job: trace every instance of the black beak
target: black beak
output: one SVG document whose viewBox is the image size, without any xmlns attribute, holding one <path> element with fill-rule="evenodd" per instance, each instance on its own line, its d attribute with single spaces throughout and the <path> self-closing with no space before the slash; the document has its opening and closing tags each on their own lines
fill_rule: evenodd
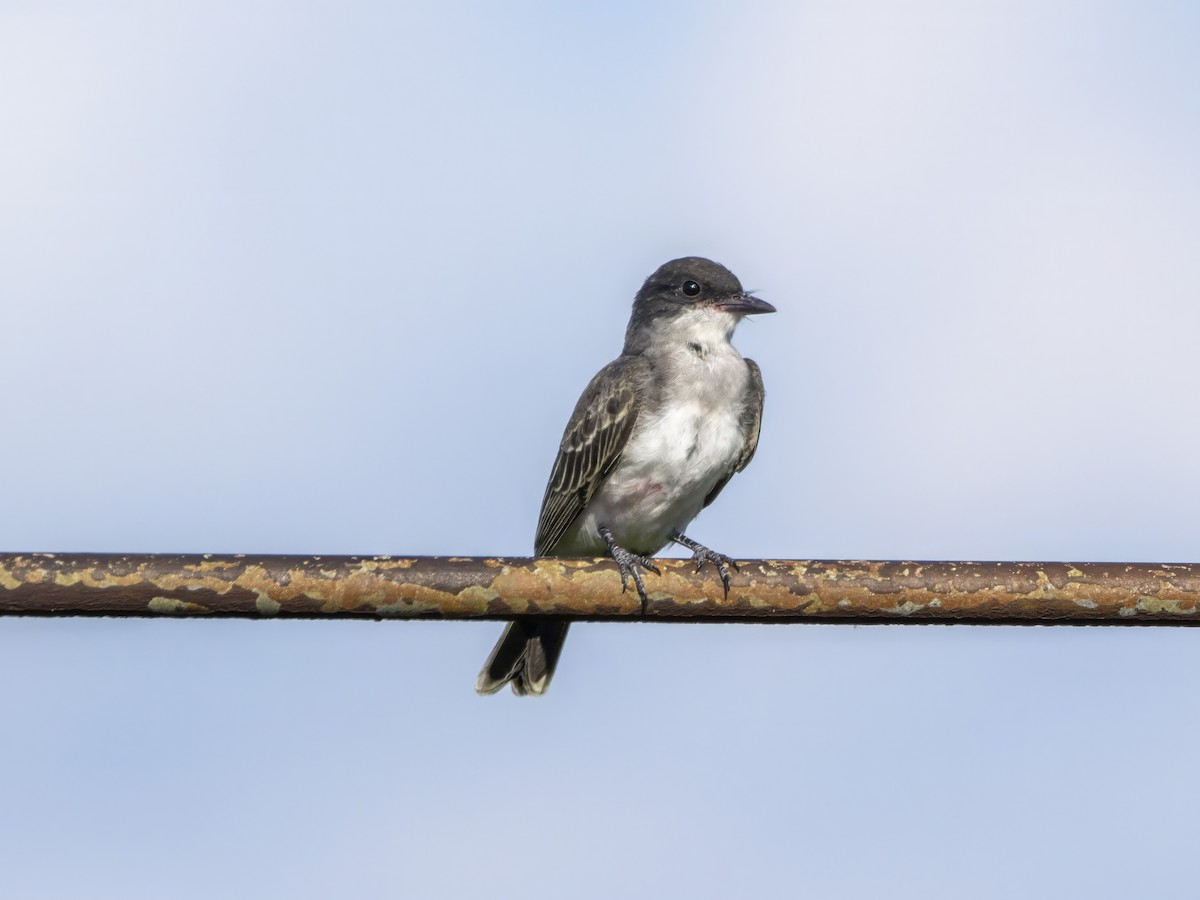
<svg viewBox="0 0 1200 900">
<path fill-rule="evenodd" d="M 776 308 L 771 304 L 761 299 L 747 294 L 715 302 L 714 307 L 720 310 L 741 315 L 755 315 L 775 312 Z"/>
</svg>

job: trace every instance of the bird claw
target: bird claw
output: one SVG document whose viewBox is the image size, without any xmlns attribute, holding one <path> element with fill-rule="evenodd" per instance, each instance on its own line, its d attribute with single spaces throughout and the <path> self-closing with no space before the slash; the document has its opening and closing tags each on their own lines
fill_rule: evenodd
<svg viewBox="0 0 1200 900">
<path fill-rule="evenodd" d="M 735 571 L 740 571 L 738 565 L 733 559 L 704 547 L 700 547 L 693 552 L 693 559 L 696 564 L 695 571 L 699 573 L 706 562 L 711 562 L 718 571 L 723 585 L 725 598 L 727 599 L 731 585 L 729 571 L 730 566 Z"/>
<path fill-rule="evenodd" d="M 621 576 L 623 592 L 628 589 L 628 580 L 632 578 L 642 604 L 642 610 L 644 614 L 648 599 L 639 567 L 658 575 L 662 574 L 656 565 L 646 558 L 619 547 L 613 549 L 613 555 L 618 564 Z"/>
<path fill-rule="evenodd" d="M 711 562 L 718 571 L 723 585 L 726 600 L 731 586 L 729 571 L 730 566 L 736 572 L 740 571 L 739 567 L 733 559 L 725 555 L 712 550 L 687 537 L 680 532 L 676 531 L 672 535 L 672 540 L 693 551 L 692 559 L 695 563 L 695 572 L 699 573 L 706 562 Z"/>
<path fill-rule="evenodd" d="M 611 553 L 618 565 L 621 578 L 623 592 L 627 591 L 629 579 L 632 578 L 642 605 L 642 613 L 645 613 L 648 599 L 639 567 L 657 575 L 661 575 L 659 568 L 647 558 L 619 546 L 607 528 L 602 526 L 600 533 L 608 545 Z"/>
</svg>

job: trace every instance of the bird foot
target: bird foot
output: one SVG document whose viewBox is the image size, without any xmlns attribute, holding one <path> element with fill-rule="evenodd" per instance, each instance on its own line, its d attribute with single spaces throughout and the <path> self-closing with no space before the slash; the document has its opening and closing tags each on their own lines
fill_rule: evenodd
<svg viewBox="0 0 1200 900">
<path fill-rule="evenodd" d="M 730 581 L 729 568 L 732 567 L 734 571 L 740 571 L 738 565 L 732 558 L 712 550 L 676 531 L 672 533 L 671 539 L 693 552 L 692 559 L 696 564 L 695 571 L 700 572 L 706 562 L 711 562 L 719 572 L 724 589 L 724 595 L 727 600 L 730 587 Z"/>
<path fill-rule="evenodd" d="M 661 574 L 660 570 L 647 558 L 634 553 L 618 545 L 607 527 L 603 526 L 598 530 L 608 545 L 611 554 L 618 564 L 621 577 L 623 592 L 628 589 L 628 581 L 632 579 L 642 604 L 642 612 L 645 613 L 648 600 L 639 567 L 657 575 Z"/>
</svg>

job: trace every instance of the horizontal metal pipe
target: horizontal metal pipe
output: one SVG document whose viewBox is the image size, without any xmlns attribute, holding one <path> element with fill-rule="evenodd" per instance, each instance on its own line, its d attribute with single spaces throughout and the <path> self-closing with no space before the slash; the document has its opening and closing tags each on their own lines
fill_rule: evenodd
<svg viewBox="0 0 1200 900">
<path fill-rule="evenodd" d="M 894 622 L 1024 624 L 1196 624 L 1200 619 L 1200 565 L 1168 564 L 746 560 L 732 577 L 728 598 L 711 568 L 697 574 L 689 560 L 658 560 L 662 575 L 646 574 L 648 602 L 644 611 L 636 593 L 623 591 L 616 564 L 606 559 L 86 554 L 0 554 L 0 614 L 31 615 L 500 619 L 521 615 L 589 620 Z"/>
</svg>

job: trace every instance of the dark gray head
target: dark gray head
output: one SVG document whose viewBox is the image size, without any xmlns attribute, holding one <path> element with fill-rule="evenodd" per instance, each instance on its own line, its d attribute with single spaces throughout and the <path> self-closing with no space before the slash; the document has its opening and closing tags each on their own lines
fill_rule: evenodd
<svg viewBox="0 0 1200 900">
<path fill-rule="evenodd" d="M 647 279 L 635 297 L 632 315 L 626 337 L 626 352 L 638 352 L 652 333 L 664 329 L 668 320 L 711 318 L 727 324 L 729 334 L 743 316 L 774 312 L 775 308 L 765 301 L 747 294 L 734 274 L 722 265 L 703 257 L 684 257 L 664 263 Z"/>
</svg>

